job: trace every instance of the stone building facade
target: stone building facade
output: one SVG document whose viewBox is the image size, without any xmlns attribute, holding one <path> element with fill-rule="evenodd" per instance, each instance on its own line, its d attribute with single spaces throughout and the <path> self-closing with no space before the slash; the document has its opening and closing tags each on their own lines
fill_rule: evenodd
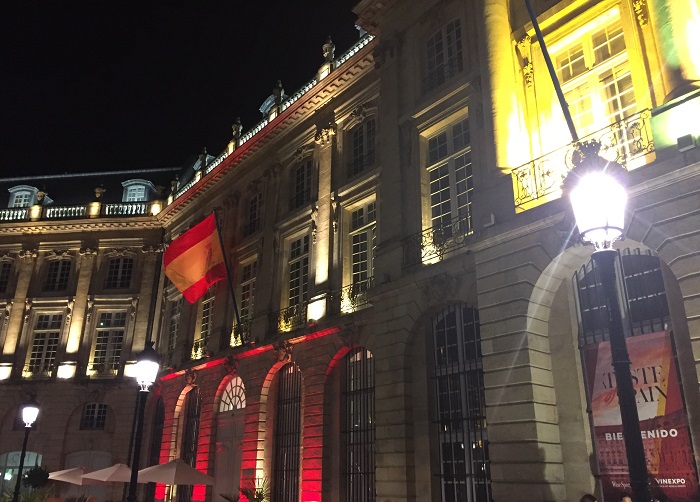
<svg viewBox="0 0 700 502">
<path fill-rule="evenodd" d="M 246 133 L 235 123 L 231 143 L 217 158 L 204 154 L 180 179 L 156 216 L 118 220 L 141 236 L 140 247 L 166 243 L 215 211 L 232 272 L 239 321 L 225 280 L 214 285 L 203 299 L 190 306 L 158 270 L 159 253 L 143 255 L 151 265 L 143 268 L 131 352 L 135 354 L 150 336 L 163 358 L 163 373 L 150 394 L 142 466 L 179 458 L 216 478 L 213 487 L 154 487 L 143 492 L 146 497 L 218 501 L 242 488 L 270 483 L 273 501 L 398 501 L 577 500 L 588 491 L 602 496 L 604 454 L 596 445 L 583 353 L 609 336 L 589 248 L 580 244 L 561 186 L 574 152 L 536 34 L 523 4 L 505 0 L 410 2 L 363 0 L 354 8 L 365 33 L 354 47 L 337 58 L 330 40 L 323 48 L 324 62 L 307 86 L 288 96 L 279 83 L 263 106 L 264 120 Z M 600 140 L 605 159 L 622 161 L 629 171 L 628 222 L 617 269 L 628 338 L 666 332 L 673 344 L 690 444 L 674 454 L 683 459 L 687 483 L 697 485 L 698 390 L 697 343 L 700 153 L 697 147 L 700 65 L 694 52 L 700 15 L 696 0 L 533 1 L 547 46 L 580 138 Z M 14 396 L 5 407 L 3 429 L 8 431 L 23 390 L 35 387 L 40 395 L 61 384 L 84 396 L 79 378 L 42 385 L 23 379 L 18 365 L 22 318 L 14 306 L 4 332 L 3 364 L 15 367 L 1 385 Z M 61 463 L 69 448 L 57 453 L 47 445 L 50 431 L 41 420 L 33 448 Z M 72 306 L 72 324 L 88 316 L 88 299 L 76 288 Z M 18 278 L 13 303 L 31 312 L 36 301 Z M 126 381 L 115 381 L 109 391 L 134 392 Z M 21 224 L 3 222 L 0 231 L 8 235 Z M 686 500 L 665 486 L 654 486 L 673 499 Z"/>
</svg>

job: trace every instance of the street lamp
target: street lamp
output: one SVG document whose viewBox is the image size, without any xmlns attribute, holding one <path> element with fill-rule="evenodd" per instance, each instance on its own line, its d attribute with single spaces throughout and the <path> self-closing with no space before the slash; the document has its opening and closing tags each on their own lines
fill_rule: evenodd
<svg viewBox="0 0 700 502">
<path fill-rule="evenodd" d="M 582 241 L 592 243 L 595 249 L 592 258 L 598 269 L 609 316 L 609 334 L 612 362 L 615 374 L 622 426 L 631 486 L 635 502 L 651 502 L 646 462 L 631 372 L 631 364 L 624 335 L 616 282 L 615 263 L 617 253 L 611 245 L 622 236 L 627 198 L 625 183 L 626 169 L 619 164 L 605 160 L 599 156 L 600 144 L 596 141 L 578 143 L 572 161 L 574 166 L 564 181 L 564 191 L 569 193 L 574 215 Z"/>
<path fill-rule="evenodd" d="M 18 470 L 18 475 L 13 496 L 13 502 L 18 502 L 21 487 L 22 475 L 28 440 L 30 430 L 38 416 L 39 410 L 39 406 L 33 395 L 22 407 L 22 419 L 25 424 L 25 432 Z"/>
<path fill-rule="evenodd" d="M 130 502 L 136 502 L 136 494 L 144 419 L 145 407 L 149 389 L 156 379 L 159 369 L 159 357 L 153 346 L 153 342 L 148 341 L 143 351 L 137 355 L 137 361 L 134 368 L 135 377 L 140 387 L 137 399 L 137 406 L 136 411 L 137 415 L 136 428 L 133 440 L 133 451 L 130 482 L 127 500 Z"/>
</svg>

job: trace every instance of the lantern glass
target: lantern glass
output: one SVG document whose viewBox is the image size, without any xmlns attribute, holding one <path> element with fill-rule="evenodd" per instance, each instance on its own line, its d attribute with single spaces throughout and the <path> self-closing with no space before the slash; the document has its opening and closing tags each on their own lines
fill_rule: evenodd
<svg viewBox="0 0 700 502">
<path fill-rule="evenodd" d="M 38 417 L 39 409 L 38 405 L 34 402 L 30 402 L 22 407 L 22 419 L 26 427 L 31 427 L 34 423 Z"/>
<path fill-rule="evenodd" d="M 624 186 L 612 176 L 602 172 L 591 172 L 582 177 L 577 185 L 570 193 L 570 198 L 577 226 L 584 241 L 593 243 L 596 250 L 611 249 L 613 242 L 621 237 L 624 227 L 624 220 L 627 195 Z"/>
</svg>

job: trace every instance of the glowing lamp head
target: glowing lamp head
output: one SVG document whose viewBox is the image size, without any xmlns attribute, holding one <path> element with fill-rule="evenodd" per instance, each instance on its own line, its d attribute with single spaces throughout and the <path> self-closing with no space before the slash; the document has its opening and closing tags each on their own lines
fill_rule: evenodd
<svg viewBox="0 0 700 502">
<path fill-rule="evenodd" d="M 134 375 L 142 390 L 147 392 L 150 387 L 156 380 L 159 369 L 159 357 L 153 346 L 153 342 L 148 341 L 142 352 L 137 355 L 137 361 L 134 368 Z"/>
<path fill-rule="evenodd" d="M 39 406 L 36 400 L 32 397 L 29 401 L 22 406 L 22 419 L 26 427 L 31 427 L 37 419 L 39 411 Z"/>
<path fill-rule="evenodd" d="M 564 189 L 568 192 L 578 230 L 583 241 L 592 243 L 597 251 L 611 249 L 613 242 L 621 238 L 624 230 L 624 222 L 627 197 L 624 181 L 625 169 L 619 164 L 605 160 L 598 155 L 600 144 L 596 142 L 580 143 L 573 160 L 574 166 L 564 182 Z"/>
</svg>

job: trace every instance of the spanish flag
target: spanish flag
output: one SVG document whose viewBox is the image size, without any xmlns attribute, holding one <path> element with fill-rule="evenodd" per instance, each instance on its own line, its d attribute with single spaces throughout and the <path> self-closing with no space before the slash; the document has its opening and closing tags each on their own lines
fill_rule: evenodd
<svg viewBox="0 0 700 502">
<path fill-rule="evenodd" d="M 223 254 L 214 213 L 191 229 L 182 234 L 171 243 L 164 254 L 164 269 L 166 275 L 190 303 L 194 303 L 205 294 L 211 285 L 222 279 L 226 279 L 226 270 Z"/>
</svg>

